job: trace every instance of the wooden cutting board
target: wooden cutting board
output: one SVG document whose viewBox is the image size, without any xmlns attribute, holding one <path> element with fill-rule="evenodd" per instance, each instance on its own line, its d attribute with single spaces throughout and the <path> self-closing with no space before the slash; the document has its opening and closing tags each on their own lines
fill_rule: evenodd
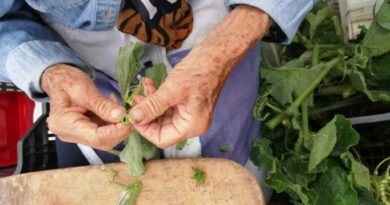
<svg viewBox="0 0 390 205">
<path fill-rule="evenodd" d="M 223 159 L 201 158 L 199 159 L 173 159 L 149 161 L 146 165 L 146 171 L 144 175 L 135 177 L 128 177 L 126 165 L 121 163 L 53 170 L 24 174 L 0 179 L 0 204 L 19 205 L 84 205 L 115 205 L 118 198 L 124 188 L 109 183 L 113 176 L 113 172 L 107 171 L 111 169 L 119 172 L 117 180 L 125 184 L 130 184 L 138 179 L 143 183 L 143 187 L 137 199 L 137 205 L 182 205 L 186 204 L 203 205 L 264 205 L 263 196 L 254 176 L 237 163 Z M 197 185 L 192 178 L 193 173 L 192 167 L 197 167 L 206 173 L 205 185 Z"/>
</svg>

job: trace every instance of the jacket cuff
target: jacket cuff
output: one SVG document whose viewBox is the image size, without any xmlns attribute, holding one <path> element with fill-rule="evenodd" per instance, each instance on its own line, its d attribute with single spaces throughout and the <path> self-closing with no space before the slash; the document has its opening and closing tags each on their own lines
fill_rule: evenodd
<svg viewBox="0 0 390 205">
<path fill-rule="evenodd" d="M 37 101 L 47 101 L 48 97 L 40 87 L 40 78 L 43 72 L 49 67 L 56 64 L 70 64 L 84 71 L 92 77 L 94 74 L 94 70 L 71 50 L 71 49 L 58 42 L 35 40 L 33 41 L 29 41 L 21 44 L 11 51 L 8 55 L 5 66 L 8 76 L 13 83 L 27 94 L 31 98 Z"/>
<path fill-rule="evenodd" d="M 271 29 L 269 39 L 276 39 L 281 42 L 286 43 L 290 43 L 293 39 L 297 31 L 300 24 L 304 18 L 307 13 L 312 9 L 315 1 L 311 0 L 228 0 L 227 2 L 228 6 L 233 6 L 239 4 L 244 4 L 259 8 L 270 16 L 276 24 L 276 28 Z"/>
</svg>

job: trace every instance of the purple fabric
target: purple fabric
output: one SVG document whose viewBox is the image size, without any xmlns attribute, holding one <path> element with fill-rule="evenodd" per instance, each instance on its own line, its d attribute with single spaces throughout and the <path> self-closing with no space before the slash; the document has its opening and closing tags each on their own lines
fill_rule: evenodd
<svg viewBox="0 0 390 205">
<path fill-rule="evenodd" d="M 205 157 L 212 157 L 227 158 L 244 165 L 248 159 L 252 140 L 259 135 L 260 122 L 254 119 L 252 115 L 252 109 L 258 92 L 259 78 L 260 50 L 258 46 L 249 52 L 246 56 L 234 69 L 226 81 L 217 102 L 213 115 L 213 120 L 206 134 L 200 137 L 202 149 L 202 155 Z M 119 96 L 117 82 L 98 72 L 95 79 L 95 83 L 104 96 L 109 96 L 111 92 Z M 169 61 L 173 67 L 183 59 L 190 51 L 182 51 L 168 56 Z M 118 161 L 117 157 L 101 151 L 96 151 L 105 163 L 114 162 Z M 218 149 L 224 145 L 228 145 L 233 149 L 229 152 L 222 152 Z"/>
<path fill-rule="evenodd" d="M 206 134 L 200 137 L 202 148 L 202 156 L 207 157 L 212 157 L 227 158 L 235 161 L 243 165 L 247 162 L 251 146 L 252 140 L 259 135 L 260 122 L 254 119 L 252 113 L 252 109 L 258 92 L 259 80 L 260 50 L 258 45 L 248 53 L 245 57 L 234 69 L 226 81 L 218 99 L 213 115 L 213 120 Z M 187 50 L 168 57 L 170 62 L 173 67 L 183 58 L 188 54 Z M 233 150 L 229 152 L 222 152 L 218 149 L 224 145 L 229 145 Z"/>
<path fill-rule="evenodd" d="M 99 90 L 104 96 L 109 97 L 111 93 L 115 94 L 117 97 L 117 99 L 121 101 L 121 97 L 119 91 L 119 86 L 117 82 L 106 75 L 100 72 L 96 72 L 96 75 L 94 81 L 95 84 Z M 95 151 L 100 158 L 101 158 L 104 163 L 108 163 L 119 162 L 119 157 L 108 153 L 107 152 L 95 149 Z M 113 148 L 119 150 L 123 149 L 124 145 L 120 144 Z"/>
</svg>

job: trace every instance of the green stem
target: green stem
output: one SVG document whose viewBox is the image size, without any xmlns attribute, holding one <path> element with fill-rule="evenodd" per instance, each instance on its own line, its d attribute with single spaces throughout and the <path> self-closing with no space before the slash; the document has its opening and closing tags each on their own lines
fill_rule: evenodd
<svg viewBox="0 0 390 205">
<path fill-rule="evenodd" d="M 325 64 L 323 69 L 322 70 L 319 74 L 313 81 L 304 91 L 298 98 L 294 100 L 294 101 L 289 107 L 283 114 L 279 114 L 265 124 L 271 129 L 273 129 L 278 125 L 279 125 L 281 121 L 286 117 L 284 116 L 289 116 L 293 114 L 299 107 L 309 95 L 313 94 L 312 93 L 315 89 L 322 81 L 331 69 L 337 65 L 343 58 L 342 56 L 338 56 Z"/>
<path fill-rule="evenodd" d="M 314 110 L 313 109 L 310 113 L 311 116 L 313 116 L 319 115 L 325 112 L 327 112 L 345 107 L 346 107 L 361 103 L 364 98 L 362 95 L 360 95 L 358 96 L 344 100 L 326 107 L 321 108 Z"/>
<path fill-rule="evenodd" d="M 320 47 L 318 48 L 325 49 L 337 49 L 341 47 L 345 47 L 345 45 L 339 44 L 322 44 L 318 46 Z M 309 44 L 307 45 L 306 46 L 307 49 L 312 49 L 317 45 L 319 44 Z"/>
<path fill-rule="evenodd" d="M 320 48 L 318 44 L 315 44 L 313 48 L 312 61 L 312 66 L 314 66 L 318 64 L 319 64 L 319 50 Z"/>
<path fill-rule="evenodd" d="M 309 117 L 308 112 L 308 99 L 306 99 L 303 103 L 301 107 L 302 111 L 302 130 L 304 138 L 306 138 L 308 136 L 309 132 L 309 122 L 308 115 Z"/>
<path fill-rule="evenodd" d="M 323 88 L 320 89 L 318 94 L 321 95 L 341 95 L 347 90 L 351 91 L 355 90 L 353 86 L 348 84 L 349 85 L 342 85 L 330 86 Z"/>
<path fill-rule="evenodd" d="M 121 152 L 122 151 L 114 150 L 111 150 L 107 151 L 107 152 L 113 155 L 119 156 Z"/>
<path fill-rule="evenodd" d="M 336 34 L 338 36 L 341 38 L 342 38 L 343 30 L 342 32 L 342 27 L 339 20 L 338 16 L 334 15 L 332 18 L 333 23 L 335 28 Z"/>
<path fill-rule="evenodd" d="M 284 112 L 283 110 L 269 103 L 266 103 L 267 108 L 268 107 L 273 111 L 280 114 Z"/>
<path fill-rule="evenodd" d="M 306 139 L 309 134 L 309 115 L 308 113 L 309 99 L 305 99 L 301 106 L 302 118 L 302 131 L 304 139 Z M 312 66 L 319 64 L 319 53 L 320 47 L 319 49 L 319 44 L 315 44 L 313 48 L 312 61 Z"/>
</svg>

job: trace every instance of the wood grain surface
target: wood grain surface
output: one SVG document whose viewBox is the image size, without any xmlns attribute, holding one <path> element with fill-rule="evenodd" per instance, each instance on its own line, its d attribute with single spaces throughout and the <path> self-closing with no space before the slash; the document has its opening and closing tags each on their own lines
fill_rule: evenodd
<svg viewBox="0 0 390 205">
<path fill-rule="evenodd" d="M 0 179 L 0 204 L 19 205 L 87 205 L 91 204 L 96 205 L 115 205 L 118 198 L 124 188 L 109 183 L 113 176 L 113 172 L 107 171 L 111 169 L 119 172 L 117 180 L 127 185 L 137 180 L 142 181 L 143 187 L 137 200 L 137 205 L 182 205 L 186 204 L 203 205 L 265 205 L 261 190 L 253 176 L 237 163 L 224 159 L 202 158 L 199 159 L 173 159 L 149 161 L 146 165 L 146 171 L 144 175 L 133 177 L 128 176 L 126 164 L 107 164 L 100 166 L 90 166 L 29 173 Z M 198 167 L 206 173 L 205 185 L 197 185 L 192 178 L 193 173 L 192 167 Z"/>
</svg>

